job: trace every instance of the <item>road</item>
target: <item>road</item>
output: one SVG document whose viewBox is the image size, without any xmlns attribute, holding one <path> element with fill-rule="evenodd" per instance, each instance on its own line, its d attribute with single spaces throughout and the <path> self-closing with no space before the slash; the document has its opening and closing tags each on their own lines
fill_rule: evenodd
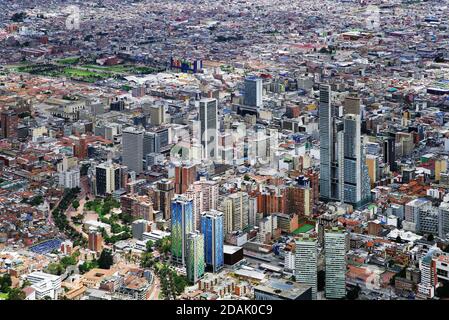
<svg viewBox="0 0 449 320">
<path fill-rule="evenodd" d="M 160 286 L 160 281 L 158 276 L 156 276 L 153 272 L 153 277 L 154 281 L 152 287 L 149 299 L 147 300 L 159 300 Z"/>
</svg>

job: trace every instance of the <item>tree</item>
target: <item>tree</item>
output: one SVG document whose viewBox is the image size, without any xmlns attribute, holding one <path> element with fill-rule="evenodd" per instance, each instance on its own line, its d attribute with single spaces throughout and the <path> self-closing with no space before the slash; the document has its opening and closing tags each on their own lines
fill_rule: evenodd
<svg viewBox="0 0 449 320">
<path fill-rule="evenodd" d="M 25 293 L 22 289 L 14 288 L 12 289 L 10 289 L 8 295 L 8 300 L 23 300 L 26 298 L 26 294 Z"/>
<path fill-rule="evenodd" d="M 75 210 L 77 210 L 80 205 L 80 204 L 78 200 L 74 200 L 72 203 L 72 205 Z"/>
<path fill-rule="evenodd" d="M 0 291 L 5 292 L 7 292 L 10 287 L 11 287 L 12 283 L 11 276 L 8 274 L 6 274 L 2 277 L 0 277 Z"/>
<path fill-rule="evenodd" d="M 113 264 L 113 257 L 111 251 L 107 249 L 104 249 L 101 253 L 99 258 L 98 260 L 98 264 L 101 269 L 110 269 L 110 268 Z"/>
<path fill-rule="evenodd" d="M 153 251 L 153 247 L 154 245 L 153 241 L 149 240 L 146 243 L 146 250 L 147 252 L 151 252 Z"/>
<path fill-rule="evenodd" d="M 146 268 L 150 268 L 154 265 L 154 261 L 153 254 L 149 252 L 146 252 L 142 254 L 141 261 L 141 267 Z"/>
<path fill-rule="evenodd" d="M 431 242 L 434 241 L 434 235 L 433 234 L 429 234 L 427 238 L 427 241 Z"/>
</svg>

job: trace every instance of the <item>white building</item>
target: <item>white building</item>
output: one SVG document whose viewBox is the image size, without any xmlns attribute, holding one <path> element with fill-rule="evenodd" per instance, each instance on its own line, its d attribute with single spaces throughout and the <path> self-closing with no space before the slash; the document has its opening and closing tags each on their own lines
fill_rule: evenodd
<svg viewBox="0 0 449 320">
<path fill-rule="evenodd" d="M 316 237 L 311 237 L 307 234 L 301 234 L 301 237 L 295 241 L 296 245 L 295 260 L 295 277 L 297 282 L 308 285 L 312 286 L 312 299 L 316 301 L 317 291 L 317 241 Z"/>
<path fill-rule="evenodd" d="M 38 271 L 39 272 L 32 272 L 27 276 L 27 280 L 31 282 L 31 286 L 35 291 L 36 299 L 42 299 L 46 296 L 50 297 L 53 300 L 57 299 L 59 294 L 61 290 L 61 276 L 58 276 Z"/>
<path fill-rule="evenodd" d="M 333 228 L 325 231 L 324 243 L 325 257 L 325 296 L 329 299 L 340 299 L 346 296 L 346 239 L 347 235 L 344 230 L 334 226 Z"/>
</svg>

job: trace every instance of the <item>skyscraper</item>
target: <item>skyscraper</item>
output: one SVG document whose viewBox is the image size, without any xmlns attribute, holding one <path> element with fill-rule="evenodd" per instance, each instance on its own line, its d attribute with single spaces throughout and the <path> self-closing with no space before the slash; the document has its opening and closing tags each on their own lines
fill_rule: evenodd
<svg viewBox="0 0 449 320">
<path fill-rule="evenodd" d="M 196 230 L 201 230 L 201 212 L 208 211 L 219 208 L 218 207 L 219 184 L 215 181 L 208 180 L 204 177 L 200 177 L 200 181 L 195 181 L 186 192 L 186 195 L 188 198 L 193 200 L 193 205 L 195 221 L 195 226 Z"/>
<path fill-rule="evenodd" d="M 123 130 L 122 141 L 122 160 L 123 164 L 127 166 L 129 170 L 135 171 L 138 176 L 143 170 L 143 143 L 144 131 L 137 129 L 133 127 L 130 127 Z"/>
<path fill-rule="evenodd" d="M 316 236 L 310 236 L 307 234 L 300 234 L 298 239 L 295 240 L 296 247 L 295 258 L 295 277 L 297 282 L 308 285 L 312 286 L 312 299 L 316 300 L 317 296 L 317 241 Z"/>
<path fill-rule="evenodd" d="M 331 104 L 331 93 L 329 85 L 320 85 L 319 121 L 320 141 L 320 196 L 322 200 L 329 201 L 339 201 L 351 204 L 357 207 L 362 205 L 369 201 L 370 195 L 370 187 L 368 170 L 365 159 L 365 154 L 361 139 L 361 128 L 360 99 L 353 96 L 346 97 L 345 103 L 344 114 L 342 118 L 338 116 Z"/>
<path fill-rule="evenodd" d="M 396 171 L 397 168 L 395 160 L 396 155 L 395 134 L 393 133 L 388 133 L 387 137 L 384 138 L 383 145 L 383 154 L 384 162 L 388 164 L 390 168 L 390 171 Z"/>
<path fill-rule="evenodd" d="M 261 78 L 253 77 L 247 77 L 244 83 L 245 87 L 244 104 L 245 105 L 256 107 L 261 107 L 262 105 L 262 80 Z"/>
<path fill-rule="evenodd" d="M 147 154 L 154 153 L 159 153 L 160 151 L 160 139 L 159 135 L 154 132 L 146 132 L 144 133 L 143 142 L 143 157 L 145 158 Z"/>
<path fill-rule="evenodd" d="M 238 192 L 225 196 L 220 203 L 220 209 L 224 214 L 224 226 L 225 234 L 230 232 L 242 230 L 248 226 L 249 197 L 247 193 L 243 192 Z"/>
<path fill-rule="evenodd" d="M 205 269 L 204 250 L 204 236 L 197 231 L 196 232 L 192 232 L 187 235 L 186 244 L 186 268 L 187 278 L 190 283 L 196 283 L 204 274 Z"/>
<path fill-rule="evenodd" d="M 201 99 L 199 107 L 200 109 L 199 116 L 201 124 L 201 141 L 203 149 L 203 158 L 213 160 L 217 158 L 218 148 L 217 125 L 217 121 L 218 107 L 216 99 Z"/>
<path fill-rule="evenodd" d="M 320 156 L 320 197 L 326 200 L 338 197 L 337 196 L 337 186 L 332 183 L 332 178 L 336 177 L 337 175 L 334 158 L 334 144 L 333 123 L 331 103 L 331 94 L 329 85 L 320 85 L 319 119 Z"/>
<path fill-rule="evenodd" d="M 171 249 L 174 262 L 181 265 L 185 265 L 186 263 L 187 238 L 188 234 L 194 231 L 193 206 L 192 200 L 188 200 L 188 199 L 182 196 L 178 196 L 172 201 L 171 212 L 172 212 L 171 221 L 172 249 Z"/>
<path fill-rule="evenodd" d="M 334 227 L 325 231 L 324 247 L 325 253 L 325 296 L 329 299 L 340 299 L 345 297 L 346 293 L 346 260 L 345 256 L 346 252 L 346 239 L 347 235 L 344 229 L 336 227 Z"/>
<path fill-rule="evenodd" d="M 204 236 L 204 253 L 206 265 L 215 273 L 216 272 L 223 267 L 224 262 L 223 243 L 223 213 L 215 210 L 210 210 L 202 213 L 201 220 L 201 229 Z"/>
<path fill-rule="evenodd" d="M 171 212 L 172 200 L 175 194 L 173 182 L 171 180 L 163 179 L 157 182 L 157 209 L 161 211 L 163 216 L 163 219 L 168 220 L 171 218 Z"/>
</svg>

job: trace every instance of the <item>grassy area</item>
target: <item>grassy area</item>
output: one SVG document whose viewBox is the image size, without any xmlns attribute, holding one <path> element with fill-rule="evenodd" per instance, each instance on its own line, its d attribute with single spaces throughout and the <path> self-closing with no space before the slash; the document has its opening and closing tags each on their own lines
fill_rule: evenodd
<svg viewBox="0 0 449 320">
<path fill-rule="evenodd" d="M 1 293 L 0 291 L 0 300 L 7 300 L 8 298 L 8 293 Z"/>
<path fill-rule="evenodd" d="M 68 68 L 64 68 L 63 72 L 68 75 L 78 77 L 85 77 L 89 78 L 96 77 L 105 78 L 109 78 L 113 75 L 105 73 L 100 73 L 86 70 L 73 68 L 71 67 L 66 67 Z"/>
<path fill-rule="evenodd" d="M 300 227 L 294 231 L 292 231 L 294 232 L 292 233 L 296 235 L 301 233 L 305 233 L 315 228 L 315 226 L 308 224 L 304 224 L 304 225 Z"/>
<path fill-rule="evenodd" d="M 76 64 L 80 61 L 80 57 L 69 57 L 67 58 L 62 59 L 55 61 L 58 63 L 67 65 L 71 65 Z"/>
</svg>

